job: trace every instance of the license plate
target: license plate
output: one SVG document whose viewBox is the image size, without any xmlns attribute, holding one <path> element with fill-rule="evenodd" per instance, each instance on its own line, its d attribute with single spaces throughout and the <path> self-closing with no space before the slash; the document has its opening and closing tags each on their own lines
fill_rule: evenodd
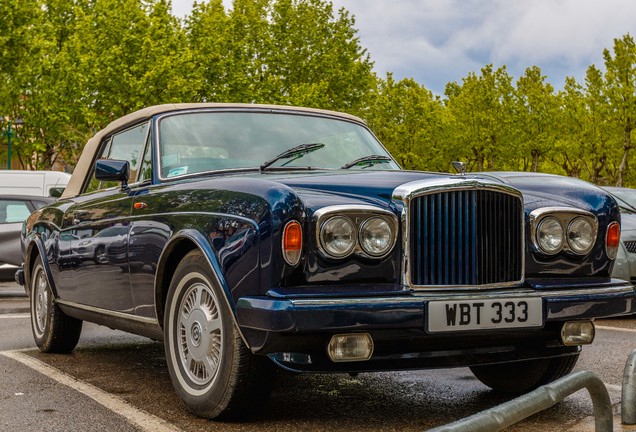
<svg viewBox="0 0 636 432">
<path fill-rule="evenodd" d="M 530 298 L 516 298 L 445 301 L 429 301 L 428 306 L 428 332 L 441 332 L 494 329 L 542 327 L 543 323 L 542 299 L 537 297 Z"/>
</svg>

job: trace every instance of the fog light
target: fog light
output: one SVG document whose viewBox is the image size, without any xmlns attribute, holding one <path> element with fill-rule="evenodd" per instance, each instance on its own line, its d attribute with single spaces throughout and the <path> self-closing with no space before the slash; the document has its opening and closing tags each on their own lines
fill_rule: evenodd
<svg viewBox="0 0 636 432">
<path fill-rule="evenodd" d="M 337 362 L 343 362 L 364 361 L 370 359 L 373 352 L 373 341 L 370 335 L 366 333 L 357 333 L 353 334 L 340 334 L 332 336 L 328 346 L 328 354 L 332 361 Z"/>
<path fill-rule="evenodd" d="M 575 346 L 579 345 L 590 344 L 593 342 L 595 335 L 595 328 L 593 322 L 589 321 L 569 321 L 564 324 L 561 331 L 561 336 L 563 344 L 567 346 Z"/>
</svg>

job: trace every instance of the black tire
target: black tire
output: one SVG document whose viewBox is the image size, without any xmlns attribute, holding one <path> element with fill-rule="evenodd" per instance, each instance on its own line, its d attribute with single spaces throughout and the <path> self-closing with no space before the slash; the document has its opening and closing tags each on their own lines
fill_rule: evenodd
<svg viewBox="0 0 636 432">
<path fill-rule="evenodd" d="M 82 321 L 67 315 L 61 311 L 55 300 L 45 272 L 41 257 L 38 256 L 33 267 L 30 280 L 30 304 L 32 333 L 37 346 L 42 352 L 53 353 L 69 353 L 73 351 L 79 340 L 82 328 Z"/>
<path fill-rule="evenodd" d="M 167 365 L 174 388 L 189 410 L 200 417 L 229 420 L 245 420 L 254 416 L 270 394 L 275 374 L 274 365 L 268 358 L 254 356 L 245 345 L 235 324 L 223 292 L 202 253 L 196 250 L 186 255 L 177 267 L 169 288 L 165 310 L 164 325 L 164 340 Z"/>
<path fill-rule="evenodd" d="M 108 258 L 106 254 L 106 248 L 104 245 L 100 245 L 96 247 L 94 254 L 94 260 L 96 264 L 107 264 L 108 262 Z"/>
<path fill-rule="evenodd" d="M 579 357 L 579 353 L 556 358 L 540 359 L 470 367 L 471 370 L 477 379 L 494 390 L 509 393 L 521 393 L 529 391 L 551 382 L 564 376 L 571 372 L 575 365 Z"/>
</svg>

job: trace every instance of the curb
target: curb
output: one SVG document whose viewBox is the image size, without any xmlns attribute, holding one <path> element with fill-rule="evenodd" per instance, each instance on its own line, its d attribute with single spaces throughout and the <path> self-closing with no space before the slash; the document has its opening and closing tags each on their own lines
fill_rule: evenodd
<svg viewBox="0 0 636 432">
<path fill-rule="evenodd" d="M 27 307 L 18 307 L 14 308 L 0 308 L 0 316 L 2 315 L 15 314 L 30 313 L 30 309 Z"/>
<path fill-rule="evenodd" d="M 21 291 L 0 291 L 0 299 L 10 299 L 14 298 L 17 299 L 21 299 L 21 300 L 28 297 L 24 291 L 20 292 Z"/>
</svg>

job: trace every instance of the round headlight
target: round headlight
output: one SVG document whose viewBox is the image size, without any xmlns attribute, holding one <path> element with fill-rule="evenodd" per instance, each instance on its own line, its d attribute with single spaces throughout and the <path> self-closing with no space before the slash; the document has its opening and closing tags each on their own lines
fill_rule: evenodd
<svg viewBox="0 0 636 432">
<path fill-rule="evenodd" d="M 360 244 L 365 253 L 374 257 L 379 257 L 388 253 L 393 245 L 394 235 L 390 225 L 385 219 L 378 217 L 371 217 L 364 222 L 360 227 L 359 238 Z"/>
<path fill-rule="evenodd" d="M 563 240 L 564 242 L 563 233 L 564 235 L 563 229 L 559 221 L 553 217 L 546 217 L 538 224 L 536 232 L 536 240 L 538 245 L 543 252 L 547 254 L 555 254 L 559 252 L 563 246 Z"/>
<path fill-rule="evenodd" d="M 354 226 L 350 219 L 340 216 L 336 216 L 327 220 L 322 226 L 320 232 L 320 241 L 325 252 L 329 255 L 337 258 L 341 258 L 350 254 L 354 249 L 356 242 L 356 234 Z"/>
<path fill-rule="evenodd" d="M 593 246 L 595 241 L 595 230 L 593 225 L 587 218 L 577 217 L 569 223 L 567 237 L 569 246 L 572 251 L 578 254 L 585 254 L 589 252 Z"/>
</svg>

